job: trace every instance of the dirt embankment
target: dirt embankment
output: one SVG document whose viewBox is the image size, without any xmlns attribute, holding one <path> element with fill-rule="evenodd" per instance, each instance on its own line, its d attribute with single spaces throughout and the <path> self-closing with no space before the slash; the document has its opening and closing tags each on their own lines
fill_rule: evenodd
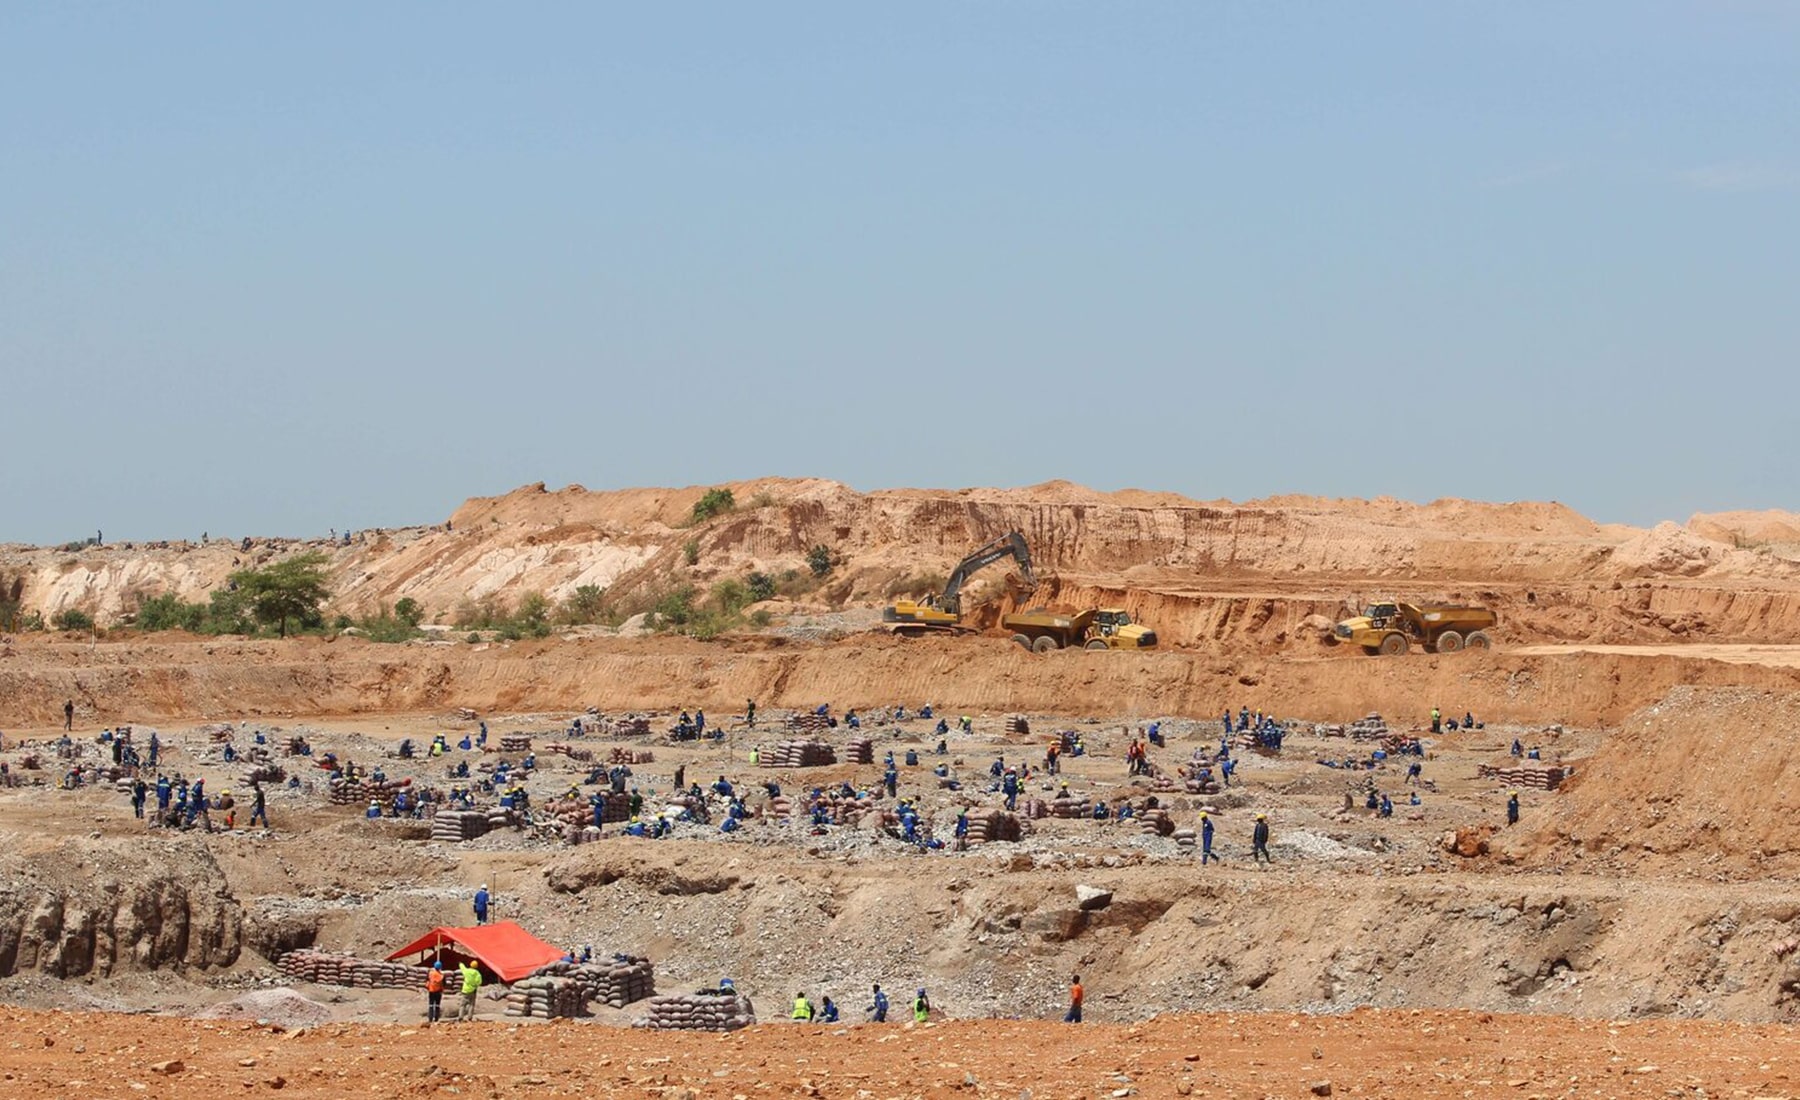
<svg viewBox="0 0 1800 1100">
<path fill-rule="evenodd" d="M 1800 725 L 1800 694 L 1744 688 L 1679 687 L 1631 717 L 1578 771 L 1545 827 L 1518 844 L 1517 858 L 1534 865 L 1612 874 L 1651 872 L 1676 875 L 1787 877 L 1800 873 L 1800 746 L 1791 735 Z"/>
<path fill-rule="evenodd" d="M 23 971 L 63 978 L 111 975 L 132 970 L 199 970 L 231 966 L 239 957 L 243 934 L 241 908 L 207 846 L 195 840 L 147 840 L 129 845 L 68 839 L 51 846 L 41 838 L 26 841 L 34 850 L 23 853 L 17 836 L 0 860 L 0 977 Z"/>
<path fill-rule="evenodd" d="M 1290 497 L 1238 505 L 1136 491 L 1106 494 L 1059 482 L 1013 490 L 893 490 L 864 494 L 828 481 L 767 479 L 732 484 L 737 510 L 695 525 L 688 518 L 704 487 L 604 492 L 534 486 L 464 504 L 444 527 L 362 532 L 349 545 L 257 540 L 247 552 L 237 543 L 0 552 L 0 576 L 18 579 L 26 611 L 88 610 L 106 624 L 130 613 L 142 597 L 164 591 L 204 600 L 236 569 L 303 548 L 327 550 L 336 576 L 335 610 L 356 614 L 411 596 L 437 621 L 449 621 L 463 602 L 540 591 L 557 600 L 591 584 L 624 601 L 758 571 L 806 573 L 808 549 L 825 545 L 836 561 L 831 576 L 807 598 L 826 606 L 880 606 L 897 593 L 933 588 L 969 550 L 1013 529 L 1025 533 L 1040 572 L 1054 579 L 1047 594 L 1067 604 L 1100 597 L 1141 610 L 1170 644 L 1214 646 L 1247 642 L 1266 648 L 1290 644 L 1308 615 L 1332 617 L 1366 599 L 1391 594 L 1477 599 L 1498 607 L 1503 640 L 1644 642 L 1688 638 L 1771 642 L 1800 640 L 1800 566 L 1712 521 L 1693 528 L 1664 525 L 1648 530 L 1598 525 L 1559 505 L 1327 500 Z M 1004 592 L 1003 568 L 981 574 L 968 589 L 972 604 Z"/>
<path fill-rule="evenodd" d="M 711 644 L 675 638 L 552 640 L 501 647 L 457 644 L 389 646 L 349 639 L 278 642 L 196 641 L 86 645 L 25 639 L 0 662 L 0 729 L 60 725 L 63 701 L 73 699 L 84 724 L 276 715 L 419 712 L 465 705 L 481 711 L 705 707 L 717 714 L 735 713 L 749 697 L 765 707 L 869 706 L 930 702 L 947 711 L 1119 714 L 1208 718 L 1230 705 L 1339 721 L 1377 710 L 1403 721 L 1419 719 L 1434 704 L 1500 721 L 1596 726 L 1617 723 L 1682 683 L 1800 691 L 1800 668 L 1592 651 L 1529 657 L 1505 653 L 1372 659 L 1343 652 L 1306 660 L 1253 657 L 1231 660 L 1201 652 L 1028 654 L 1000 638 L 897 639 L 867 635 L 828 644 L 757 638 Z"/>
</svg>

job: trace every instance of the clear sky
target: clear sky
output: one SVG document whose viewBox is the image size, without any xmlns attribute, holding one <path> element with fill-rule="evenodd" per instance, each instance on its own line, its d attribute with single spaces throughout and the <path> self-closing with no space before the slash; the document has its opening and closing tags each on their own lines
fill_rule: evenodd
<svg viewBox="0 0 1800 1100">
<path fill-rule="evenodd" d="M 1242 499 L 1272 493 L 1561 500 L 1599 519 L 1644 522 L 1731 507 L 1800 506 L 1800 3 L 1785 2 L 1393 3 L 1095 2 L 729 3 L 10 3 L 0 12 L 0 542 L 287 533 L 443 520 L 464 498 L 528 484 L 685 485 L 772 474 L 834 477 L 857 487 L 1019 485 L 1054 478 Z"/>
</svg>

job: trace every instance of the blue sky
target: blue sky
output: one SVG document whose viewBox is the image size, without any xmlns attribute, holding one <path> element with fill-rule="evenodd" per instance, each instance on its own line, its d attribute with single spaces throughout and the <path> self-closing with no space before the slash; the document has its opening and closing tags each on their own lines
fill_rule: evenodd
<svg viewBox="0 0 1800 1100">
<path fill-rule="evenodd" d="M 1728 507 L 1800 507 L 1800 6 L 1787 3 L 1043 3 L 900 4 L 16 4 L 0 7 L 0 541 L 275 534 L 442 520 L 462 499 L 524 484 L 683 485 L 771 474 L 838 478 L 860 488 L 1025 484 L 1053 478 L 1243 499 L 1271 493 L 1560 500 L 1602 520 L 1646 522 Z"/>
</svg>

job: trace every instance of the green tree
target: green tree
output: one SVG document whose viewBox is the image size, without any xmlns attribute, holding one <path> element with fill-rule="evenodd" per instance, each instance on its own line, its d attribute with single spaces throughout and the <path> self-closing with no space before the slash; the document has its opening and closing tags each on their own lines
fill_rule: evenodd
<svg viewBox="0 0 1800 1100">
<path fill-rule="evenodd" d="M 413 597 L 402 597 L 394 606 L 393 610 L 394 616 L 403 622 L 409 627 L 416 628 L 425 616 L 425 609 Z"/>
<path fill-rule="evenodd" d="M 819 544 L 810 549 L 807 554 L 807 561 L 810 569 L 815 577 L 823 578 L 830 573 L 834 564 L 830 550 L 825 545 Z"/>
<path fill-rule="evenodd" d="M 735 502 L 732 490 L 725 488 L 716 488 L 707 491 L 693 506 L 690 522 L 699 523 L 721 514 L 729 513 L 735 509 Z"/>
<path fill-rule="evenodd" d="M 320 607 L 330 595 L 326 569 L 327 557 L 322 553 L 313 550 L 258 569 L 241 570 L 231 574 L 231 580 L 243 596 L 251 614 L 261 623 L 277 626 L 279 636 L 285 638 L 290 620 L 296 620 L 303 625 L 316 624 L 320 619 Z"/>
<path fill-rule="evenodd" d="M 604 604 L 605 588 L 595 585 L 581 585 L 564 602 L 563 615 L 572 623 L 583 624 L 597 622 L 605 611 Z"/>
<path fill-rule="evenodd" d="M 60 631 L 87 631 L 94 629 L 94 620 L 86 613 L 76 608 L 69 608 L 58 612 L 53 618 L 53 626 Z"/>
<path fill-rule="evenodd" d="M 760 602 L 773 598 L 776 593 L 776 582 L 774 577 L 762 572 L 751 572 L 746 579 L 748 591 L 752 602 Z"/>
<path fill-rule="evenodd" d="M 699 559 L 700 545 L 698 539 L 689 538 L 684 544 L 683 553 L 684 559 L 687 565 L 692 566 L 696 565 Z"/>
<path fill-rule="evenodd" d="M 748 587 L 743 582 L 733 578 L 727 578 L 714 585 L 711 595 L 716 608 L 726 616 L 734 616 L 752 601 Z"/>
</svg>

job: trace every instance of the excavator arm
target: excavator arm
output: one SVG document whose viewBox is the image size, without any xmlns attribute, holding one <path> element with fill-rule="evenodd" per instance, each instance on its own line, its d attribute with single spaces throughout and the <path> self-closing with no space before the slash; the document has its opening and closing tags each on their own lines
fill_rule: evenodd
<svg viewBox="0 0 1800 1100">
<path fill-rule="evenodd" d="M 1028 586 L 1036 588 L 1036 581 L 1028 548 L 1023 535 L 1014 531 L 976 550 L 962 560 L 954 569 L 937 604 L 939 608 L 952 614 L 960 615 L 960 591 L 974 573 L 1009 556 L 1017 562 L 1023 579 Z"/>
</svg>

